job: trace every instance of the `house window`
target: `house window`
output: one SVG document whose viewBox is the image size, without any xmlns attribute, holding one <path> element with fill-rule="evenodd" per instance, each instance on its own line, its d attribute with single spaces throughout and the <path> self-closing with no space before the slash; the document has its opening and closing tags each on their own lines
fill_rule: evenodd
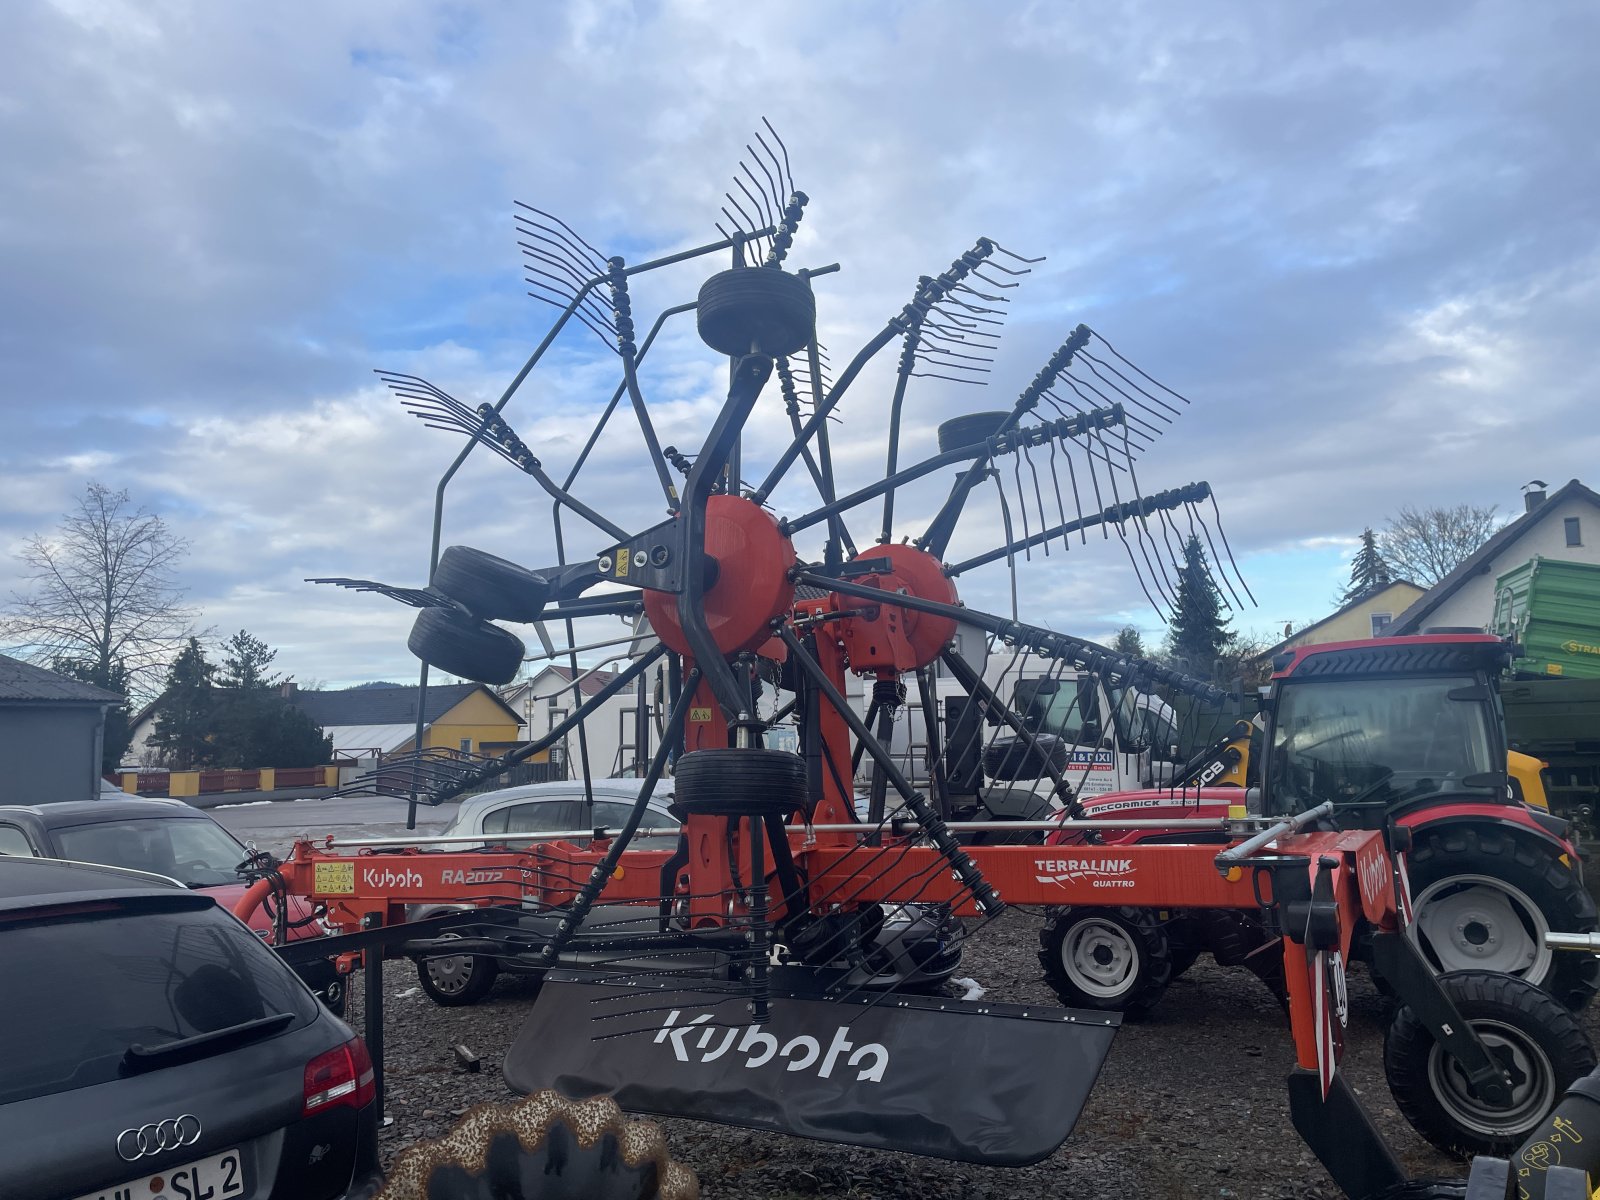
<svg viewBox="0 0 1600 1200">
<path fill-rule="evenodd" d="M 1375 612 L 1370 615 L 1371 636 L 1375 638 L 1384 636 L 1385 632 L 1392 622 L 1393 614 L 1388 612 Z"/>
<path fill-rule="evenodd" d="M 1568 547 L 1582 546 L 1581 538 L 1580 519 L 1576 517 L 1564 518 L 1565 542 Z"/>
<path fill-rule="evenodd" d="M 472 742 L 470 738 L 461 738 L 459 741 L 459 751 L 465 754 L 471 752 L 472 746 Z"/>
</svg>

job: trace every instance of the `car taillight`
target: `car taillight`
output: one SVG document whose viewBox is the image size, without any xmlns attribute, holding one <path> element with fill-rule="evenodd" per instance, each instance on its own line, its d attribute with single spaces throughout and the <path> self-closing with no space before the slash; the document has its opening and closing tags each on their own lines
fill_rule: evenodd
<svg viewBox="0 0 1600 1200">
<path fill-rule="evenodd" d="M 303 1116 L 341 1106 L 363 1108 L 374 1099 L 376 1089 L 373 1065 L 364 1043 L 357 1037 L 337 1048 L 320 1055 L 308 1062 L 304 1070 Z"/>
</svg>

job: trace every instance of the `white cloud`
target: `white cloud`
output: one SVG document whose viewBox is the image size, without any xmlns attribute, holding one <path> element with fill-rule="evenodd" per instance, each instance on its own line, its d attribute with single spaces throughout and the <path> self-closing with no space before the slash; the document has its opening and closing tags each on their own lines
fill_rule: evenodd
<svg viewBox="0 0 1600 1200">
<path fill-rule="evenodd" d="M 1591 423 L 1600 163 L 1586 124 L 1597 90 L 1586 54 L 1597 18 L 1584 4 L 1553 4 L 1538 23 L 1489 3 L 1447 9 L 1111 10 L 1087 34 L 1076 10 L 949 3 L 896 11 L 831 3 L 729 16 L 719 5 L 591 3 L 534 8 L 393 3 L 241 9 L 197 3 L 158 8 L 76 0 L 19 12 L 0 57 L 0 340 L 9 368 L 0 461 L 0 551 L 50 523 L 89 477 L 131 488 L 192 540 L 191 587 L 213 623 L 266 635 L 303 676 L 355 678 L 403 673 L 405 612 L 298 583 L 303 574 L 350 573 L 417 583 L 425 567 L 435 478 L 460 444 L 405 417 L 367 372 L 374 365 L 417 372 L 470 404 L 496 399 L 552 315 L 522 295 L 509 202 L 522 197 L 562 215 L 599 247 L 637 260 L 709 238 L 723 192 L 761 114 L 780 128 L 810 205 L 791 262 L 845 268 L 818 281 L 821 332 L 837 371 L 915 287 L 986 233 L 1022 253 L 1050 255 L 1016 292 L 990 389 L 913 381 L 901 463 L 932 449 L 938 421 L 960 411 L 1007 406 L 1072 324 L 1084 319 L 1197 403 L 1140 463 L 1146 491 L 1204 477 L 1215 485 L 1235 548 L 1273 579 L 1268 611 L 1318 605 L 1355 532 L 1406 502 L 1514 502 L 1522 478 L 1583 475 L 1600 451 Z M 574 328 L 505 411 L 554 474 L 563 475 L 615 385 L 616 359 Z M 452 484 L 444 534 L 534 564 L 554 557 L 548 501 L 508 465 L 480 452 Z M 1148 610 L 1120 545 L 1102 543 L 1024 565 L 1024 607 L 1062 628 L 1112 627 Z M 724 371 L 679 317 L 641 372 L 662 440 L 692 451 L 716 410 Z M 625 401 L 581 479 L 580 496 L 630 528 L 661 519 L 660 499 Z M 895 345 L 852 387 L 832 434 L 843 489 L 879 477 Z M 661 307 L 689 299 L 712 263 L 698 261 L 635 280 L 641 333 Z M 745 475 L 759 476 L 788 436 L 775 384 L 748 432 Z M 935 511 L 950 476 L 942 473 L 898 500 L 897 527 L 913 532 Z M 998 512 L 988 500 L 961 527 L 963 553 L 991 545 Z M 815 503 L 800 472 L 773 496 L 786 512 Z M 982 603 L 1008 604 L 1001 576 L 963 584 Z M 1303 553 L 1326 556 L 1315 572 L 1271 571 Z M 851 523 L 863 545 L 876 533 L 876 503 Z"/>
</svg>

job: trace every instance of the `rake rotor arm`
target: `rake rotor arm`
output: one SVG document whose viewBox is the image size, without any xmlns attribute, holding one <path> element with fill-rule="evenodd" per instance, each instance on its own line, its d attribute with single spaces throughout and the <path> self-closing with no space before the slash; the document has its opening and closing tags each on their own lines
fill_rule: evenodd
<svg viewBox="0 0 1600 1200">
<path fill-rule="evenodd" d="M 890 320 L 881 331 L 860 350 L 824 398 L 815 405 L 812 415 L 750 497 L 758 504 L 764 503 L 767 497 L 793 464 L 796 458 L 826 420 L 849 385 L 871 359 L 906 328 L 903 316 L 898 315 Z"/>
<path fill-rule="evenodd" d="M 1119 524 L 1160 511 L 1171 511 L 1205 499 L 1211 495 L 1209 483 L 1201 481 L 1176 489 L 1172 489 L 1109 506 L 1101 512 L 1060 524 L 947 567 L 944 573 L 952 577 L 1060 536 L 1105 524 Z"/>
<path fill-rule="evenodd" d="M 942 558 L 968 496 L 983 478 L 992 458 L 986 454 L 976 460 L 956 484 L 924 534 L 916 543 L 918 547 Z M 1023 414 L 1035 408 L 1041 397 L 1071 363 L 1074 355 L 1087 343 L 1090 334 L 1089 327 L 1079 324 L 1031 383 L 1024 389 L 999 432 L 1003 434 L 1013 429 Z"/>
<path fill-rule="evenodd" d="M 895 606 L 946 617 L 986 630 L 1011 643 L 1027 646 L 1041 653 L 1068 660 L 1077 667 L 1099 671 L 1109 678 L 1130 682 L 1147 681 L 1159 683 L 1206 702 L 1219 703 L 1232 697 L 1231 693 L 1206 682 L 1148 661 L 1119 654 L 1098 644 L 1030 624 L 1004 618 L 959 605 L 952 605 L 905 594 L 896 594 L 803 569 L 794 573 L 796 581 L 886 606 Z"/>
<path fill-rule="evenodd" d="M 781 523 L 786 533 L 799 532 L 833 516 L 931 473 L 953 463 L 1017 452 L 1023 445 L 1041 445 L 1053 439 L 1067 439 L 1079 436 L 1090 430 L 1118 423 L 1122 417 L 1120 407 L 1116 406 L 1023 429 L 1013 429 L 985 440 L 943 452 L 804 515 Z"/>
</svg>

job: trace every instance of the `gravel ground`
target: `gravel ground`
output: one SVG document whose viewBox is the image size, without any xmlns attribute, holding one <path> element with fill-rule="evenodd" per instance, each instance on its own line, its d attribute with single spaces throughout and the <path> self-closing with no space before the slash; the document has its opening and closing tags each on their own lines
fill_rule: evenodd
<svg viewBox="0 0 1600 1200">
<path fill-rule="evenodd" d="M 1286 1021 L 1259 982 L 1243 970 L 1218 968 L 1206 957 L 1171 987 L 1152 1016 L 1123 1024 L 1098 1085 L 1074 1133 L 1055 1154 L 1032 1168 L 989 1168 L 835 1145 L 687 1120 L 663 1120 L 673 1155 L 697 1171 L 707 1200 L 767 1200 L 784 1197 L 912 1198 L 959 1197 L 1029 1200 L 1045 1197 L 1145 1200 L 1202 1197 L 1272 1200 L 1332 1200 L 1340 1194 L 1292 1130 L 1284 1079 L 1293 1062 Z M 386 1161 L 412 1141 L 445 1133 L 464 1109 L 480 1101 L 508 1099 L 499 1065 L 537 995 L 532 981 L 503 976 L 481 1004 L 462 1009 L 440 1009 L 415 989 L 415 972 L 408 963 L 389 963 L 386 969 L 386 1045 L 389 1127 L 382 1136 Z M 1362 971 L 1351 979 L 1351 1021 L 1343 1070 L 1413 1175 L 1460 1175 L 1462 1166 L 1438 1154 L 1414 1135 L 1389 1101 L 1381 1065 L 1382 1003 Z M 1038 917 L 1014 910 L 981 930 L 969 945 L 961 974 L 977 977 L 991 1000 L 1022 1003 L 1055 1002 L 1036 965 Z M 450 1047 L 464 1042 L 483 1059 L 480 1074 L 457 1069 Z M 349 1020 L 360 1029 L 360 985 L 354 989 Z"/>
</svg>

